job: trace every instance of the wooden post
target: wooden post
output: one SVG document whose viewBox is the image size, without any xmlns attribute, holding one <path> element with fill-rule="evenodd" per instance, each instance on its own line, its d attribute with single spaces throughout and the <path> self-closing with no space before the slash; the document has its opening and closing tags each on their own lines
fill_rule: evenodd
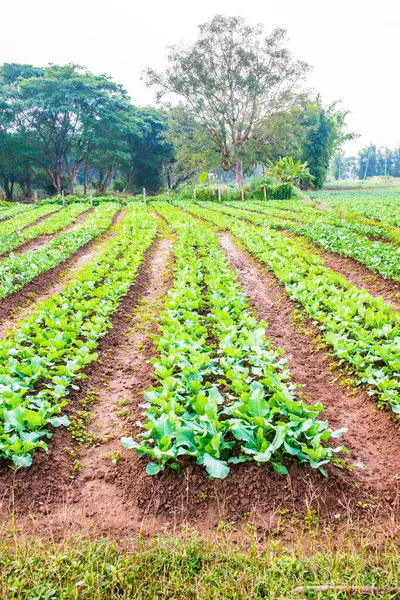
<svg viewBox="0 0 400 600">
<path fill-rule="evenodd" d="M 65 205 L 65 197 L 64 190 L 62 190 L 62 203 L 64 207 Z"/>
<path fill-rule="evenodd" d="M 146 204 L 146 190 L 147 189 L 143 188 L 143 194 L 144 204 Z"/>
<path fill-rule="evenodd" d="M 194 187 L 193 195 L 194 201 L 195 203 L 196 201 L 196 187 Z"/>
<path fill-rule="evenodd" d="M 91 190 L 90 192 L 90 203 L 92 207 L 93 205 L 93 194 Z"/>
<path fill-rule="evenodd" d="M 34 196 L 34 203 L 37 204 L 38 200 L 38 195 L 36 190 L 35 189 Z"/>
<path fill-rule="evenodd" d="M 264 196 L 264 200 L 268 199 L 267 198 L 266 190 L 266 186 L 264 184 L 263 188 Z"/>
<path fill-rule="evenodd" d="M 168 186 L 168 202 L 170 202 L 170 189 Z"/>
<path fill-rule="evenodd" d="M 241 188 L 241 198 L 243 202 L 244 200 L 244 190 L 245 189 Z"/>
<path fill-rule="evenodd" d="M 222 189 L 218 188 L 218 201 L 221 202 L 221 190 Z"/>
</svg>

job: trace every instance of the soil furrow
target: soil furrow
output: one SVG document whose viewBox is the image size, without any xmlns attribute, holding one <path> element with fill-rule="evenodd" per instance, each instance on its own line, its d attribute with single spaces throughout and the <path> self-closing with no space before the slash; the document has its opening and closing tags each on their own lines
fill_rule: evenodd
<svg viewBox="0 0 400 600">
<path fill-rule="evenodd" d="M 56 267 L 40 275 L 17 292 L 0 301 L 0 339 L 5 337 L 7 333 L 17 326 L 19 321 L 26 318 L 36 310 L 38 303 L 61 291 L 73 278 L 79 270 L 92 260 L 101 254 L 105 246 L 114 234 L 113 227 L 122 220 L 124 213 L 122 209 L 115 214 L 111 227 L 105 233 L 89 242 L 75 253 L 67 260 Z"/>
<path fill-rule="evenodd" d="M 282 236 L 292 240 L 300 244 L 314 254 L 319 255 L 323 260 L 326 267 L 344 276 L 349 282 L 358 287 L 367 290 L 372 296 L 382 296 L 385 302 L 392 305 L 398 311 L 400 311 L 400 284 L 393 281 L 387 280 L 364 265 L 351 258 L 345 257 L 338 254 L 323 250 L 305 236 L 300 236 L 289 230 L 280 229 L 279 232 Z M 238 216 L 235 218 L 255 227 L 262 227 L 246 220 L 244 217 Z"/>
<path fill-rule="evenodd" d="M 227 255 L 231 265 L 237 271 L 239 280 L 258 317 L 267 320 L 267 333 L 274 345 L 284 348 L 288 361 L 288 365 L 294 381 L 304 384 L 304 391 L 310 404 L 321 402 L 326 408 L 326 416 L 332 428 L 348 427 L 348 432 L 343 441 L 350 451 L 350 463 L 357 465 L 353 475 L 355 481 L 370 489 L 372 493 L 390 493 L 397 489 L 397 479 L 400 474 L 399 463 L 392 458 L 400 454 L 400 439 L 398 425 L 394 423 L 389 413 L 377 410 L 375 403 L 360 389 L 350 391 L 337 381 L 329 368 L 329 358 L 317 348 L 313 337 L 296 327 L 294 317 L 296 306 L 287 296 L 273 274 L 260 267 L 253 258 L 234 244 L 228 233 L 220 233 L 220 243 Z"/>
</svg>

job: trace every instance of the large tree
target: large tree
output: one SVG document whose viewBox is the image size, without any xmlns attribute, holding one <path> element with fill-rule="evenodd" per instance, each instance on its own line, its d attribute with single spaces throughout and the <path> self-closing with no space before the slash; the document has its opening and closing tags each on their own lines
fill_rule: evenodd
<svg viewBox="0 0 400 600">
<path fill-rule="evenodd" d="M 95 76 L 76 65 L 52 66 L 45 69 L 43 77 L 32 77 L 19 79 L 21 109 L 19 117 L 21 124 L 35 133 L 40 152 L 41 164 L 47 171 L 56 191 L 61 192 L 63 185 L 63 178 L 65 171 L 69 174 L 69 192 L 73 193 L 75 180 L 80 167 L 88 157 L 95 138 L 101 139 L 104 134 L 104 122 L 108 120 L 108 131 L 110 127 L 110 118 L 118 127 L 117 135 L 121 135 L 121 124 L 114 116 L 123 107 L 127 100 L 127 95 L 124 89 L 104 76 Z"/>
<path fill-rule="evenodd" d="M 170 48 L 168 56 L 169 66 L 162 74 L 148 68 L 145 72 L 147 85 L 157 87 L 158 101 L 168 92 L 182 97 L 189 113 L 203 124 L 210 133 L 221 158 L 221 166 L 226 170 L 233 169 L 238 186 L 243 187 L 243 157 L 250 141 L 262 143 L 265 133 L 260 126 L 267 116 L 286 109 L 294 104 L 298 83 L 310 69 L 306 63 L 294 59 L 286 46 L 286 32 L 282 29 L 276 29 L 268 36 L 264 36 L 262 24 L 254 27 L 247 24 L 243 18 L 217 15 L 211 21 L 201 25 L 199 39 L 192 45 L 187 47 L 179 46 Z"/>
</svg>

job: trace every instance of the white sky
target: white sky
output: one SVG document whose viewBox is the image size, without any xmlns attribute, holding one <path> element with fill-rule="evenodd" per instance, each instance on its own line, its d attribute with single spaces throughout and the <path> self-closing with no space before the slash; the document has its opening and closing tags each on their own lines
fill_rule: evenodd
<svg viewBox="0 0 400 600">
<path fill-rule="evenodd" d="M 349 128 L 362 134 L 360 139 L 347 145 L 346 153 L 352 153 L 372 141 L 379 145 L 396 146 L 400 143 L 400 51 L 400 0 L 280 0 L 204 0 L 200 1 L 176 0 L 62 0 L 0 0 L 1 29 L 0 40 L 0 62 L 18 62 L 44 66 L 51 62 L 61 64 L 72 62 L 83 65 L 96 74 L 107 73 L 126 87 L 136 105 L 154 104 L 154 91 L 146 88 L 140 78 L 141 70 L 147 66 L 162 68 L 165 64 L 165 45 L 195 40 L 197 24 L 208 20 L 216 13 L 245 16 L 251 23 L 263 22 L 267 33 L 277 26 L 287 28 L 291 51 L 296 57 L 312 64 L 314 68 L 307 83 L 320 92 L 325 103 L 341 98 L 345 107 L 353 112 L 348 119 Z"/>
</svg>

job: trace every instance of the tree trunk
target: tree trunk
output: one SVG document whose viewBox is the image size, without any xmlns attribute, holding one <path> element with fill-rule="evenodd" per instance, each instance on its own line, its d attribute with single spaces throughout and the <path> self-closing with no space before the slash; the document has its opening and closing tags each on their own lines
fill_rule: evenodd
<svg viewBox="0 0 400 600">
<path fill-rule="evenodd" d="M 237 151 L 236 156 L 236 160 L 235 164 L 232 169 L 233 172 L 235 177 L 236 183 L 239 189 L 242 189 L 244 186 L 243 165 L 242 158 L 242 153 Z"/>
<path fill-rule="evenodd" d="M 29 162 L 27 160 L 25 168 L 25 183 L 26 189 L 25 194 L 27 199 L 31 199 L 32 194 L 31 183 L 31 166 Z"/>
<path fill-rule="evenodd" d="M 88 164 L 89 163 L 85 162 L 84 169 L 84 195 L 87 195 L 88 181 Z"/>
<path fill-rule="evenodd" d="M 364 175 L 364 178 L 362 179 L 366 180 L 368 171 L 370 155 L 370 152 L 368 152 L 368 154 L 366 164 Z"/>
<path fill-rule="evenodd" d="M 48 170 L 49 175 L 52 183 L 55 189 L 57 194 L 61 194 L 62 190 L 63 177 L 62 176 L 62 168 L 61 161 L 57 160 L 56 163 L 56 167 L 54 171 L 52 170 Z"/>
<path fill-rule="evenodd" d="M 11 201 L 13 200 L 13 189 L 14 183 L 12 179 L 11 183 L 9 179 L 6 175 L 3 179 L 4 188 L 6 196 L 6 200 Z"/>
<path fill-rule="evenodd" d="M 100 190 L 101 193 L 105 193 L 107 190 L 107 188 L 110 184 L 112 180 L 113 169 L 109 169 L 103 182 L 101 183 Z"/>
<path fill-rule="evenodd" d="M 77 167 L 73 169 L 72 169 L 69 174 L 70 174 L 69 189 L 69 194 L 72 195 L 74 194 L 74 187 L 77 175 L 78 167 Z"/>
<path fill-rule="evenodd" d="M 130 172 L 128 172 L 127 177 L 126 191 L 127 193 L 131 193 L 132 187 L 132 173 Z"/>
</svg>

